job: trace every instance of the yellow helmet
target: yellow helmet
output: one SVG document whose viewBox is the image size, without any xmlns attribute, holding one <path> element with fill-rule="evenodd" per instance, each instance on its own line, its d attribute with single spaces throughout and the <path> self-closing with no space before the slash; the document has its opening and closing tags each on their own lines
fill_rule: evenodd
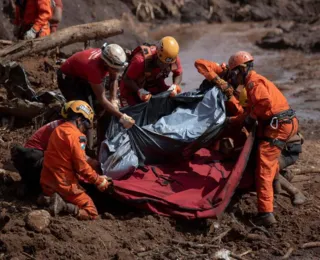
<svg viewBox="0 0 320 260">
<path fill-rule="evenodd" d="M 81 100 L 77 100 L 73 102 L 72 102 L 69 108 L 70 109 L 75 113 L 78 114 L 80 114 L 85 118 L 92 124 L 93 124 L 94 113 L 92 108 L 91 107 L 87 102 Z"/>
<path fill-rule="evenodd" d="M 161 62 L 165 63 L 170 64 L 175 62 L 179 52 L 179 45 L 176 40 L 172 37 L 171 36 L 168 36 L 164 37 L 158 42 L 157 47 L 157 55 Z"/>
<path fill-rule="evenodd" d="M 72 101 L 70 101 L 64 104 L 62 108 L 60 113 L 61 115 L 64 119 L 67 119 L 68 114 L 67 113 L 68 110 L 70 106 L 74 101 L 73 99 Z"/>
<path fill-rule="evenodd" d="M 246 87 L 243 87 L 239 95 L 239 102 L 242 107 L 247 107 L 247 92 L 245 88 Z"/>
</svg>

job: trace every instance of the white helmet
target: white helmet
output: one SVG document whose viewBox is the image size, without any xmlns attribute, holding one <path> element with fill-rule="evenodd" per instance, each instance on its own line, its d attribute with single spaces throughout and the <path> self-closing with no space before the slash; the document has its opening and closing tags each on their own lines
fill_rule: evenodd
<svg viewBox="0 0 320 260">
<path fill-rule="evenodd" d="M 109 67 L 120 70 L 125 68 L 128 64 L 126 61 L 127 57 L 122 47 L 117 44 L 110 44 L 104 43 L 101 49 L 101 58 L 106 62 Z"/>
</svg>

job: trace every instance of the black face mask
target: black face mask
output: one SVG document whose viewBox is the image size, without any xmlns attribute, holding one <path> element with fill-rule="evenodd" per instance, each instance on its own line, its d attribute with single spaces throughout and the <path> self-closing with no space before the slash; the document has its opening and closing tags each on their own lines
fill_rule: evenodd
<svg viewBox="0 0 320 260">
<path fill-rule="evenodd" d="M 241 73 L 239 69 L 235 69 L 231 71 L 230 72 L 229 77 L 230 81 L 229 83 L 235 88 L 237 88 L 239 84 L 237 79 L 239 74 L 240 73 Z"/>
</svg>

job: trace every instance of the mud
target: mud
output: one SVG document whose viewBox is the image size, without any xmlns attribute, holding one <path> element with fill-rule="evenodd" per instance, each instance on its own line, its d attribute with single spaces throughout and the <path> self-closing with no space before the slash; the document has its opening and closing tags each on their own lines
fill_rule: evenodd
<svg viewBox="0 0 320 260">
<path fill-rule="evenodd" d="M 266 22 L 229 23 L 233 6 L 239 6 L 240 1 L 221 1 L 210 2 L 224 7 L 213 11 L 213 20 L 227 22 L 222 24 L 206 24 L 194 25 L 173 23 L 169 26 L 149 24 L 137 24 L 135 29 L 142 33 L 132 40 L 124 38 L 110 39 L 128 47 L 135 44 L 136 39 L 155 39 L 169 33 L 177 38 L 181 44 L 181 57 L 184 69 L 183 87 L 186 91 L 197 87 L 202 78 L 193 67 L 194 59 L 205 58 L 220 62 L 226 61 L 231 53 L 240 49 L 250 50 L 254 54 L 257 71 L 273 80 L 285 94 L 293 108 L 297 110 L 301 130 L 305 138 L 301 159 L 290 169 L 296 173 L 292 181 L 308 198 L 308 203 L 299 207 L 293 207 L 289 198 L 285 193 L 275 196 L 275 212 L 278 224 L 267 231 L 255 228 L 249 220 L 256 212 L 256 197 L 255 193 L 236 194 L 226 213 L 217 219 L 201 220 L 192 222 L 168 218 L 140 211 L 101 195 L 91 187 L 88 192 L 95 200 L 102 218 L 89 222 L 80 222 L 69 216 L 53 217 L 49 226 L 41 232 L 31 231 L 25 224 L 25 218 L 30 211 L 37 209 L 34 197 L 30 196 L 19 199 L 16 194 L 20 179 L 10 161 L 10 147 L 15 143 L 24 143 L 36 128 L 32 122 L 16 122 L 14 129 L 7 129 L 8 118 L 2 117 L 0 131 L 0 168 L 6 169 L 0 172 L 0 211 L 8 215 L 11 219 L 5 226 L 0 225 L 0 259 L 156 259 L 213 259 L 214 254 L 223 247 L 238 255 L 246 252 L 242 259 L 279 259 L 293 248 L 290 259 L 319 259 L 320 248 L 300 249 L 303 244 L 309 242 L 320 241 L 320 180 L 319 173 L 311 173 L 320 168 L 320 110 L 319 106 L 320 90 L 319 54 L 307 54 L 294 50 L 262 50 L 254 44 L 269 32 L 277 32 L 279 23 L 266 26 Z M 56 89 L 55 66 L 55 57 L 38 57 L 27 57 L 21 61 L 27 72 L 32 85 L 37 92 Z M 250 5 L 246 10 L 259 10 L 251 7 L 268 3 L 287 3 L 282 14 L 271 12 L 271 18 L 294 20 L 297 10 L 308 11 L 303 6 L 316 1 L 288 1 L 241 1 L 241 6 Z M 105 15 L 101 9 L 96 11 L 95 18 L 83 11 L 79 17 L 65 19 L 63 26 L 98 19 Z M 110 17 L 118 17 L 121 11 L 131 13 L 135 8 L 131 1 L 118 1 L 120 8 L 118 13 L 109 13 Z M 85 10 L 88 5 L 75 6 L 75 2 L 69 1 L 66 5 L 66 12 L 71 12 L 68 6 Z M 173 21 L 182 21 L 186 15 L 179 11 L 178 16 L 166 15 Z M 200 7 L 209 12 L 210 7 L 207 1 L 201 1 Z M 289 6 L 299 3 L 298 10 Z M 5 92 L 0 91 L 2 99 L 6 99 Z M 290 25 L 280 30 L 286 30 L 290 33 Z M 228 12 L 223 12 L 224 8 L 231 8 Z M 134 23 L 136 18 L 130 17 Z M 310 17 L 314 10 L 310 10 Z"/>
</svg>

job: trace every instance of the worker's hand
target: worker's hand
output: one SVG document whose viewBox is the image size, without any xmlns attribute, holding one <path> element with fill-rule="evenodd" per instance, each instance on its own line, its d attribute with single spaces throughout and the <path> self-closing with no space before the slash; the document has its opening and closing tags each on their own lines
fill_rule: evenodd
<svg viewBox="0 0 320 260">
<path fill-rule="evenodd" d="M 15 25 L 13 31 L 14 36 L 17 38 L 19 38 L 20 34 L 20 31 L 21 27 L 17 25 Z"/>
<path fill-rule="evenodd" d="M 106 176 L 101 176 L 99 175 L 95 183 L 96 186 L 99 191 L 103 192 L 107 190 L 110 184 L 111 185 L 112 183 L 112 179 Z"/>
<path fill-rule="evenodd" d="M 24 35 L 24 40 L 26 40 L 35 39 L 37 35 L 37 33 L 32 27 L 31 29 L 27 31 Z"/>
<path fill-rule="evenodd" d="M 220 89 L 222 92 L 223 93 L 225 94 L 228 99 L 230 99 L 230 98 L 233 94 L 234 90 L 232 86 L 229 83 L 217 76 L 212 82 L 214 83 L 216 87 Z"/>
<path fill-rule="evenodd" d="M 111 101 L 110 101 L 113 106 L 116 110 L 119 110 L 120 104 L 118 99 L 111 99 Z"/>
<path fill-rule="evenodd" d="M 181 93 L 181 88 L 180 86 L 176 84 L 172 84 L 168 90 L 167 91 L 171 92 L 170 95 L 170 97 L 173 97 L 180 93 Z"/>
<path fill-rule="evenodd" d="M 123 114 L 119 121 L 123 126 L 125 129 L 129 129 L 130 128 L 135 124 L 135 120 L 131 117 L 125 114 Z"/>
<path fill-rule="evenodd" d="M 142 88 L 140 89 L 139 89 L 137 93 L 141 101 L 145 102 L 149 101 L 152 96 L 150 92 Z"/>
</svg>

